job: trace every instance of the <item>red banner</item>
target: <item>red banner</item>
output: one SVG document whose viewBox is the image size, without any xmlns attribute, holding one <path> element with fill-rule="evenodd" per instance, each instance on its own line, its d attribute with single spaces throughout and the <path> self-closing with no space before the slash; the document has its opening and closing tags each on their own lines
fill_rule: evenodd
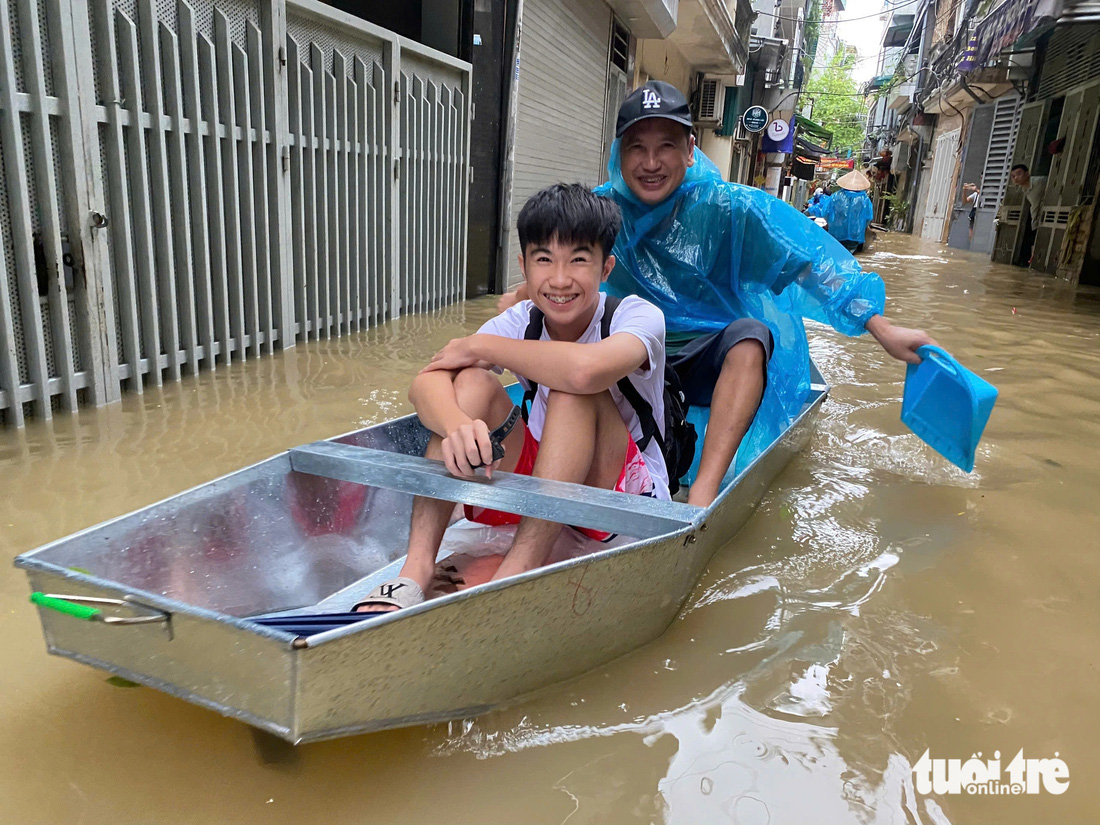
<svg viewBox="0 0 1100 825">
<path fill-rule="evenodd" d="M 826 170 L 843 169 L 854 169 L 855 162 L 854 158 L 847 159 L 829 158 L 822 158 L 818 160 L 817 165 L 820 169 Z"/>
</svg>

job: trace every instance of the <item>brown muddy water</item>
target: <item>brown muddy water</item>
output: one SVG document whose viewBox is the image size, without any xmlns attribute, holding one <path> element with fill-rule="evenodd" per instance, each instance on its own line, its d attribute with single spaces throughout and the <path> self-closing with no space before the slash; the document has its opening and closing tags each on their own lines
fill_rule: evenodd
<svg viewBox="0 0 1100 825">
<path fill-rule="evenodd" d="M 595 823 L 822 823 L 1082 823 L 1100 820 L 1100 505 L 1100 291 L 1078 290 L 968 254 L 898 236 L 884 240 L 865 260 L 887 278 L 891 318 L 930 330 L 956 357 L 998 386 L 1001 392 L 972 476 L 953 469 L 905 430 L 898 419 L 903 373 L 870 339 L 848 340 L 829 330 L 811 329 L 814 355 L 834 389 L 810 447 L 788 467 L 744 530 L 716 556 L 680 617 L 660 640 L 602 669 L 479 718 L 291 748 L 254 737 L 248 727 L 150 689 L 113 686 L 103 672 L 46 655 L 24 574 L 0 567 L 0 823 Z M 121 405 L 0 434 L 0 549 L 7 558 L 284 450 L 408 412 L 403 390 L 419 366 L 450 337 L 472 331 L 494 311 L 485 299 L 341 340 L 300 346 L 279 356 L 127 397 Z M 935 759 L 1001 758 L 1063 759 L 1070 775 L 1066 791 L 990 797 L 918 791 L 912 770 L 927 748 Z"/>
</svg>

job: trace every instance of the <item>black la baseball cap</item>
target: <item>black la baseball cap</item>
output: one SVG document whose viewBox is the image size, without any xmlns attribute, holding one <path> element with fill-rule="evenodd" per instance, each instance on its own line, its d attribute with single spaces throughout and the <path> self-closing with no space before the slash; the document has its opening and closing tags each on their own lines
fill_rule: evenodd
<svg viewBox="0 0 1100 825">
<path fill-rule="evenodd" d="M 639 121 L 650 118 L 663 118 L 671 120 L 691 128 L 693 124 L 688 101 L 676 87 L 666 82 L 650 80 L 628 95 L 619 109 L 616 127 L 616 137 L 620 137 L 632 126 Z"/>
</svg>

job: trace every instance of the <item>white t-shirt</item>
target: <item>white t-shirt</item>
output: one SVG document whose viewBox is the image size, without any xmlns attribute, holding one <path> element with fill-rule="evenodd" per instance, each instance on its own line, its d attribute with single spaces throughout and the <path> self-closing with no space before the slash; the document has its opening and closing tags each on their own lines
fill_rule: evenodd
<svg viewBox="0 0 1100 825">
<path fill-rule="evenodd" d="M 646 348 L 648 364 L 627 376 L 640 394 L 651 406 L 659 430 L 664 437 L 664 401 L 665 333 L 664 316 L 656 306 L 636 296 L 629 296 L 622 299 L 612 318 L 609 334 L 630 333 L 639 339 Z M 479 332 L 523 341 L 533 304 L 526 299 L 485 323 Z M 642 453 L 654 484 L 654 497 L 669 500 L 667 472 L 658 442 L 653 438 Z M 643 436 L 639 416 L 615 384 L 608 389 L 635 442 L 640 442 Z M 534 438 L 541 441 L 549 389 L 541 383 L 530 410 L 528 425 Z M 597 343 L 601 340 L 600 323 L 603 317 L 606 295 L 601 292 L 598 306 L 589 325 L 575 343 Z M 515 376 L 526 389 L 532 385 L 523 375 Z M 541 340 L 551 340 L 544 323 Z"/>
</svg>

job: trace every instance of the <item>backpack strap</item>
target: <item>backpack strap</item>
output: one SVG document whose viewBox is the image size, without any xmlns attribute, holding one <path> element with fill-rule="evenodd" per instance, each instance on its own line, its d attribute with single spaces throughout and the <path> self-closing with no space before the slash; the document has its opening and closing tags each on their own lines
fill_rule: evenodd
<svg viewBox="0 0 1100 825">
<path fill-rule="evenodd" d="M 638 415 L 643 437 L 637 444 L 638 450 L 644 452 L 651 440 L 656 440 L 663 454 L 665 445 L 656 422 L 652 407 L 641 395 L 628 377 L 624 377 L 617 383 L 617 387 Z"/>
<path fill-rule="evenodd" d="M 643 452 L 652 439 L 656 439 L 661 451 L 664 452 L 664 442 L 656 422 L 652 406 L 644 399 L 630 380 L 629 376 L 625 376 L 617 382 L 617 387 L 639 417 L 639 421 L 642 431 L 642 439 L 636 444 L 639 450 Z M 608 294 L 605 300 L 604 313 L 601 320 L 601 340 L 610 337 L 610 329 L 613 316 L 622 299 Z"/>
<path fill-rule="evenodd" d="M 529 321 L 524 334 L 524 340 L 540 340 L 544 327 L 544 313 L 532 304 L 530 311 Z M 521 411 L 524 422 L 528 423 L 530 406 L 533 402 L 538 392 L 538 383 L 529 380 L 530 387 L 524 393 L 521 404 Z"/>
<path fill-rule="evenodd" d="M 617 382 L 617 387 L 639 417 L 643 438 L 636 444 L 639 450 L 643 452 L 650 442 L 655 438 L 660 448 L 664 452 L 664 441 L 656 422 L 652 406 L 644 399 L 630 380 L 627 375 Z M 607 295 L 604 300 L 604 312 L 600 324 L 600 332 L 601 340 L 610 337 L 610 329 L 613 316 L 622 301 L 617 296 Z M 540 340 L 544 329 L 544 313 L 532 305 L 523 340 Z M 521 411 L 526 424 L 529 418 L 529 410 L 537 394 L 539 387 L 538 383 L 529 380 L 530 386 L 524 393 L 521 405 Z"/>
</svg>

